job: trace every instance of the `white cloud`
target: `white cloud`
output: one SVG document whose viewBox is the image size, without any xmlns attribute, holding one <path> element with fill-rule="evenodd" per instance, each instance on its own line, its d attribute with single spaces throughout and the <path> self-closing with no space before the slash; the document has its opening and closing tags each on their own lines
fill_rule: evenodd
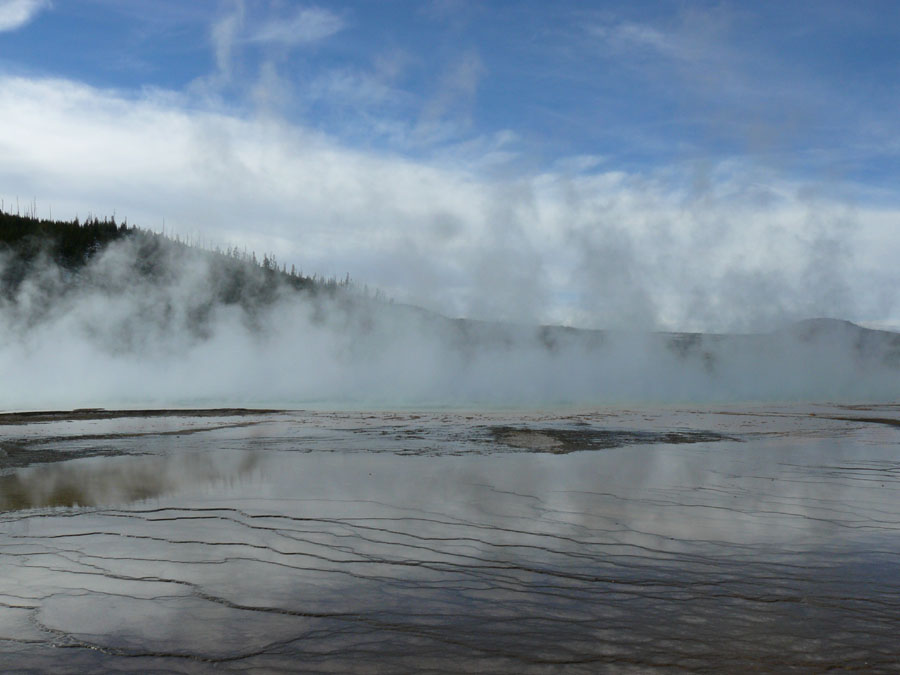
<svg viewBox="0 0 900 675">
<path fill-rule="evenodd" d="M 3 77 L 0 104 L 0 183 L 5 201 L 37 198 L 40 216 L 52 205 L 54 217 L 115 213 L 143 226 L 159 230 L 164 218 L 169 229 L 274 254 L 309 273 L 345 274 L 381 288 L 399 300 L 424 304 L 449 314 L 600 326 L 636 325 L 699 329 L 760 328 L 788 319 L 825 315 L 881 322 L 900 319 L 900 274 L 894 262 L 900 247 L 896 208 L 849 207 L 830 196 L 827 186 L 810 192 L 774 174 L 738 164 L 718 164 L 702 170 L 681 166 L 646 174 L 591 170 L 583 158 L 541 173 L 494 179 L 481 175 L 478 158 L 455 158 L 450 165 L 349 148 L 309 129 L 272 120 L 237 117 L 166 92 L 131 97 L 66 81 Z"/>
<path fill-rule="evenodd" d="M 315 7 L 299 8 L 292 17 L 285 19 L 271 19 L 264 23 L 250 34 L 249 41 L 260 43 L 295 47 L 320 41 L 334 35 L 344 27 L 344 20 L 338 15 L 327 10 Z"/>
<path fill-rule="evenodd" d="M 50 6 L 49 0 L 0 0 L 0 32 L 16 30 L 26 25 L 41 11 Z"/>
</svg>

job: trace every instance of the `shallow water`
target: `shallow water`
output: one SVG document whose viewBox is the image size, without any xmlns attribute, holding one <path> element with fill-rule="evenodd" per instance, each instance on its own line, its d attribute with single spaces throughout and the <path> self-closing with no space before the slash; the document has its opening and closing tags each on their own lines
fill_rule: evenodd
<svg viewBox="0 0 900 675">
<path fill-rule="evenodd" d="M 0 417 L 0 666 L 12 672 L 639 672 L 900 670 L 900 428 L 898 407 L 748 406 L 723 409 L 606 409 L 568 413 L 286 413 L 112 417 L 59 415 L 21 420 Z"/>
</svg>

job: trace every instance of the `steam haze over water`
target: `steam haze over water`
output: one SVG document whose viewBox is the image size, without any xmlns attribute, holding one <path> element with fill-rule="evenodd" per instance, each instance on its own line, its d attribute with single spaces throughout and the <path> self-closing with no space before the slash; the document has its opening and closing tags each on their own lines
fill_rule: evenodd
<svg viewBox="0 0 900 675">
<path fill-rule="evenodd" d="M 717 335 L 652 333 L 640 330 L 588 331 L 510 323 L 453 320 L 414 307 L 373 299 L 352 288 L 330 293 L 300 292 L 282 282 L 269 300 L 248 305 L 222 302 L 216 292 L 223 258 L 169 243 L 150 278 L 139 275 L 141 252 L 135 235 L 113 242 L 75 274 L 43 259 L 0 307 L 0 368 L 10 384 L 0 395 L 0 408 L 17 409 L 136 406 L 230 406 L 234 405 L 395 407 L 488 405 L 497 407 L 732 401 L 891 400 L 899 395 L 900 335 L 831 320 L 803 322 L 765 333 Z"/>
</svg>

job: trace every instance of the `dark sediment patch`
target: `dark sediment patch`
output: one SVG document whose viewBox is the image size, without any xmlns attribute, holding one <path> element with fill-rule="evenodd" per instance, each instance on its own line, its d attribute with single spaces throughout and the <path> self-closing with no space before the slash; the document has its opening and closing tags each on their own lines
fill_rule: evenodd
<svg viewBox="0 0 900 675">
<path fill-rule="evenodd" d="M 833 420 L 853 422 L 879 424 L 897 427 L 900 427 L 900 419 L 894 418 L 855 416 L 844 416 L 816 415 L 811 415 Z"/>
<path fill-rule="evenodd" d="M 259 422 L 254 420 L 249 420 L 199 427 L 164 430 L 75 434 L 60 436 L 43 436 L 32 438 L 0 439 L 0 473 L 33 465 L 46 464 L 88 457 L 113 457 L 123 455 L 148 454 L 141 451 L 116 445 L 118 441 L 143 437 L 159 438 L 168 436 L 179 437 L 219 430 L 253 426 Z M 192 411 L 173 411 L 126 411 L 107 411 L 43 413 L 23 413 L 32 416 L 30 421 L 34 423 L 45 423 L 55 421 L 87 421 L 133 417 L 143 418 L 177 416 L 189 416 Z M 265 411 L 219 410 L 202 410 L 198 417 L 223 417 L 265 413 Z M 108 412 L 112 414 L 96 417 L 82 417 L 81 415 L 94 415 Z M 23 425 L 29 422 L 19 420 L 8 424 Z M 70 447 L 73 442 L 83 444 L 77 448 Z"/>
<path fill-rule="evenodd" d="M 546 427 L 542 428 L 529 428 L 509 426 L 494 426 L 489 429 L 494 442 L 514 448 L 535 452 L 547 452 L 555 454 L 563 454 L 580 451 L 603 450 L 632 445 L 665 444 L 684 444 L 740 440 L 734 437 L 709 431 L 693 431 L 685 430 L 660 432 L 585 428 L 574 429 Z"/>
<path fill-rule="evenodd" d="M 281 413 L 287 411 L 278 409 L 216 408 L 192 409 L 152 409 L 130 410 L 108 410 L 100 408 L 87 408 L 68 411 L 35 411 L 0 413 L 0 425 L 13 425 L 46 422 L 100 420 L 127 418 L 180 417 L 224 417 L 260 415 Z"/>
<path fill-rule="evenodd" d="M 32 443 L 20 441 L 15 442 L 5 441 L 0 441 L 0 471 L 21 468 L 36 464 L 44 464 L 68 460 L 76 458 L 104 456 L 109 457 L 123 455 L 123 451 L 113 446 L 105 445 L 79 450 L 77 455 L 69 451 L 60 450 L 52 447 L 35 447 Z"/>
</svg>

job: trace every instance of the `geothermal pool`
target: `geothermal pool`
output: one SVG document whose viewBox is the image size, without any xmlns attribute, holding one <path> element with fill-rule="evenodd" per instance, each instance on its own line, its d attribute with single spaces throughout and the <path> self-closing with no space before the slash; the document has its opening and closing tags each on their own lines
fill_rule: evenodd
<svg viewBox="0 0 900 675">
<path fill-rule="evenodd" d="M 483 672 L 528 673 L 799 671 L 838 669 L 897 672 L 900 660 L 900 406 L 761 405 L 534 412 L 495 412 L 105 411 L 0 416 L 0 671 L 37 673 L 134 672 Z"/>
</svg>

